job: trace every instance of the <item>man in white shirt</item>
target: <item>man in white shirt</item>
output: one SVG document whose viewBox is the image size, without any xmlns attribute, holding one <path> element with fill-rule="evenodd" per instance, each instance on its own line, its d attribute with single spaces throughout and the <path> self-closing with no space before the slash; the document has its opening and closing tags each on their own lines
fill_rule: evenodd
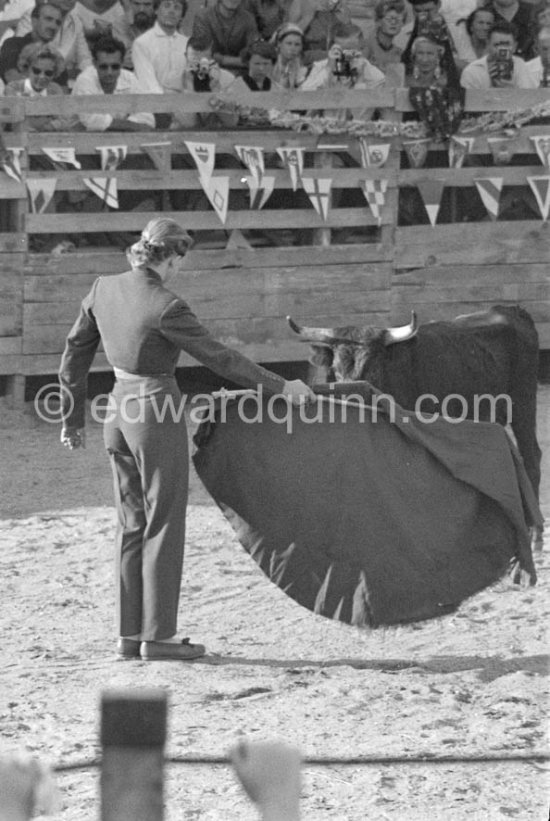
<svg viewBox="0 0 550 821">
<path fill-rule="evenodd" d="M 135 76 L 122 67 L 125 51 L 124 43 L 109 36 L 97 40 L 92 47 L 93 65 L 84 70 L 77 78 L 72 91 L 72 95 L 130 94 L 144 93 Z M 82 111 L 78 117 L 88 131 L 141 131 L 155 129 L 155 117 L 149 113 L 136 113 L 125 116 L 114 116 L 110 114 Z"/>
<path fill-rule="evenodd" d="M 526 64 L 531 73 L 537 87 L 550 87 L 550 27 L 547 26 L 540 29 L 537 36 L 537 46 L 538 56 Z"/>
<path fill-rule="evenodd" d="M 63 57 L 70 78 L 75 77 L 78 72 L 83 70 L 93 63 L 82 23 L 74 11 L 76 0 L 50 0 L 51 4 L 56 6 L 61 11 L 63 19 L 61 27 L 51 43 L 52 48 L 56 49 Z M 21 17 L 16 29 L 16 36 L 22 36 L 28 33 L 32 29 L 30 10 Z"/>
<path fill-rule="evenodd" d="M 135 39 L 132 48 L 134 71 L 143 89 L 148 93 L 173 93 L 181 90 L 181 79 L 186 66 L 186 50 L 188 37 L 178 32 L 178 26 L 186 11 L 186 0 L 156 0 L 156 21 L 153 27 Z"/>
<path fill-rule="evenodd" d="M 489 35 L 487 55 L 470 63 L 462 72 L 460 81 L 462 86 L 467 89 L 512 88 L 522 88 L 527 89 L 536 87 L 536 83 L 532 73 L 523 59 L 515 55 L 516 45 L 515 28 L 506 21 L 497 21 L 493 26 Z"/>
</svg>

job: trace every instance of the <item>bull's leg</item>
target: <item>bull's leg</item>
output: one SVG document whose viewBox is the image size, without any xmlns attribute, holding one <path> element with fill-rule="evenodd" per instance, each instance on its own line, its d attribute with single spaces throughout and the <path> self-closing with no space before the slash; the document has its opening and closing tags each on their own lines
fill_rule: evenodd
<svg viewBox="0 0 550 821">
<path fill-rule="evenodd" d="M 512 429 L 517 442 L 517 446 L 523 460 L 526 472 L 533 488 L 537 501 L 539 498 L 539 490 L 541 474 L 540 464 L 542 454 L 536 436 L 536 422 L 534 418 L 532 420 L 514 419 L 512 423 Z M 533 530 L 533 546 L 535 550 L 542 550 L 543 544 L 543 527 L 535 527 Z"/>
</svg>

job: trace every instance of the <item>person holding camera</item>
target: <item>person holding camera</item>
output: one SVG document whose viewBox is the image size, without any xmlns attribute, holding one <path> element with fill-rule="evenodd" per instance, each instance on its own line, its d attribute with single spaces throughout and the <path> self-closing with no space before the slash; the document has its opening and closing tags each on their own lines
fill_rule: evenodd
<svg viewBox="0 0 550 821">
<path fill-rule="evenodd" d="M 192 36 L 187 43 L 186 56 L 186 65 L 181 77 L 181 92 L 185 94 L 206 93 L 219 93 L 229 88 L 235 82 L 236 78 L 231 72 L 221 68 L 214 58 L 212 52 L 213 46 L 210 40 L 202 39 L 197 36 Z M 236 126 L 239 116 L 238 112 L 184 112 L 176 110 L 173 115 L 171 130 L 178 130 L 184 128 L 231 128 Z"/>
<path fill-rule="evenodd" d="M 487 54 L 471 63 L 463 70 L 460 82 L 465 89 L 517 88 L 529 89 L 538 86 L 526 62 L 520 57 L 515 54 L 517 43 L 515 27 L 506 21 L 498 20 L 493 26 L 489 34 Z"/>
<path fill-rule="evenodd" d="M 525 2 L 525 0 L 481 0 L 482 7 L 489 8 L 493 11 L 498 22 L 507 22 L 515 26 L 515 37 L 516 41 L 515 54 L 525 60 L 532 59 L 535 55 L 535 7 L 532 2 Z"/>
<path fill-rule="evenodd" d="M 363 38 L 363 32 L 359 27 L 353 24 L 338 23 L 334 28 L 332 41 L 327 58 L 314 63 L 309 74 L 301 86 L 299 90 L 309 91 L 327 88 L 339 87 L 345 89 L 376 89 L 385 83 L 384 73 L 374 66 L 362 54 Z M 361 116 L 360 112 L 354 112 L 354 116 Z"/>
</svg>

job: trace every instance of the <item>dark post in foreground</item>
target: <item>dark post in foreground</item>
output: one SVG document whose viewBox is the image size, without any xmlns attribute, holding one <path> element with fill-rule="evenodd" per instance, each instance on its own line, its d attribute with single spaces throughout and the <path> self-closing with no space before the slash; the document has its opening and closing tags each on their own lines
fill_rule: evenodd
<svg viewBox="0 0 550 821">
<path fill-rule="evenodd" d="M 101 821 L 162 821 L 164 817 L 163 806 L 163 760 L 167 721 L 167 696 L 163 690 L 149 689 L 107 691 L 102 694 L 101 707 L 101 734 L 102 756 L 101 781 Z"/>
</svg>

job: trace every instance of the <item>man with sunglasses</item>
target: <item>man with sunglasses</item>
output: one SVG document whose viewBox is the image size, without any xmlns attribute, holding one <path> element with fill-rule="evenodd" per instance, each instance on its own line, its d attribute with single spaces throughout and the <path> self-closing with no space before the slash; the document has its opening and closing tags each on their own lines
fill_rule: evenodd
<svg viewBox="0 0 550 821">
<path fill-rule="evenodd" d="M 18 69 L 18 61 L 20 53 L 26 46 L 34 43 L 51 44 L 62 24 L 62 16 L 60 10 L 52 4 L 46 3 L 34 8 L 31 14 L 31 20 L 32 30 L 22 37 L 14 36 L 5 40 L 0 50 L 0 76 L 5 83 L 20 79 L 25 75 Z"/>
<path fill-rule="evenodd" d="M 144 93 L 135 75 L 122 67 L 125 54 L 125 45 L 109 35 L 96 40 L 92 45 L 93 65 L 84 70 L 77 78 L 72 91 L 72 95 L 129 94 Z M 80 122 L 90 131 L 139 131 L 155 129 L 155 120 L 153 115 L 147 112 L 130 114 L 126 117 L 83 111 L 79 115 Z"/>
</svg>

